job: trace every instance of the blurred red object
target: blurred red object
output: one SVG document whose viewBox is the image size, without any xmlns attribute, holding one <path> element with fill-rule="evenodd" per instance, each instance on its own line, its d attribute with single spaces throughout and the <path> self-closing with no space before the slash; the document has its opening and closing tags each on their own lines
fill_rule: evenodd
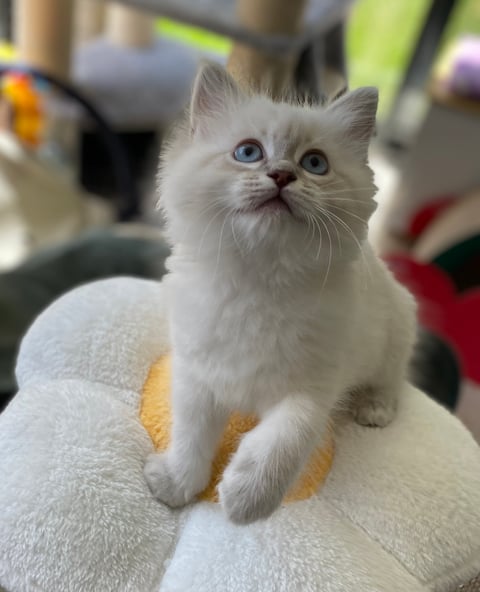
<svg viewBox="0 0 480 592">
<path fill-rule="evenodd" d="M 416 238 L 421 235 L 428 226 L 439 214 L 445 210 L 457 199 L 456 196 L 447 196 L 438 198 L 433 201 L 428 203 L 423 207 L 416 211 L 410 221 L 408 233 L 411 237 Z"/>
<path fill-rule="evenodd" d="M 421 325 L 443 339 L 451 345 L 459 357 L 462 368 L 462 372 L 472 380 L 480 384 L 480 288 L 474 288 L 460 295 L 456 293 L 454 285 L 448 275 L 434 265 L 421 263 L 403 254 L 385 256 L 385 261 L 397 280 L 410 290 L 417 300 L 418 306 L 418 320 Z"/>
</svg>

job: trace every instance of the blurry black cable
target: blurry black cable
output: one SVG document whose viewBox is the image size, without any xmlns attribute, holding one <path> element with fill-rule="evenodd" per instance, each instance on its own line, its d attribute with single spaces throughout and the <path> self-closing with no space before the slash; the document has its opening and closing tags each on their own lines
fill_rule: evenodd
<svg viewBox="0 0 480 592">
<path fill-rule="evenodd" d="M 0 64 L 0 77 L 10 72 L 16 72 L 25 73 L 47 82 L 59 90 L 65 95 L 79 104 L 96 124 L 110 157 L 120 199 L 118 207 L 118 217 L 120 221 L 126 221 L 136 216 L 139 212 L 140 200 L 129 162 L 126 150 L 121 140 L 116 134 L 111 126 L 100 112 L 76 89 L 72 85 L 36 68 L 17 64 Z"/>
</svg>

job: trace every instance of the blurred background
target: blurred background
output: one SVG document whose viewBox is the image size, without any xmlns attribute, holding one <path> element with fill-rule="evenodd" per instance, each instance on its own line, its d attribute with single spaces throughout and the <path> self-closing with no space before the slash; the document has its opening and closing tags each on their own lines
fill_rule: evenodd
<svg viewBox="0 0 480 592">
<path fill-rule="evenodd" d="M 377 182 L 379 207 L 371 222 L 371 242 L 400 280 L 419 298 L 420 341 L 412 364 L 412 380 L 461 418 L 480 441 L 480 3 L 476 0 L 405 0 L 389 3 L 373 0 L 0 0 L 0 409 L 15 392 L 14 365 L 20 339 L 36 316 L 58 296 L 81 283 L 115 275 L 161 278 L 168 249 L 162 237 L 162 222 L 155 208 L 155 178 L 159 151 L 166 129 L 185 106 L 199 59 L 206 57 L 227 64 L 232 74 L 256 87 L 268 86 L 277 95 L 288 86 L 319 101 L 333 97 L 347 86 L 376 85 L 380 90 L 378 130 L 370 155 Z"/>
</svg>

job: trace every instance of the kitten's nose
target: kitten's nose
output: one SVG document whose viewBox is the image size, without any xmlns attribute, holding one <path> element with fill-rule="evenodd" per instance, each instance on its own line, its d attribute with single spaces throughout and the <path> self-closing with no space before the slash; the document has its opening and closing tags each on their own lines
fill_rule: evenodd
<svg viewBox="0 0 480 592">
<path fill-rule="evenodd" d="M 267 175 L 272 178 L 275 182 L 278 188 L 282 188 L 289 184 L 297 179 L 297 178 L 291 171 L 287 170 L 274 170 Z"/>
</svg>

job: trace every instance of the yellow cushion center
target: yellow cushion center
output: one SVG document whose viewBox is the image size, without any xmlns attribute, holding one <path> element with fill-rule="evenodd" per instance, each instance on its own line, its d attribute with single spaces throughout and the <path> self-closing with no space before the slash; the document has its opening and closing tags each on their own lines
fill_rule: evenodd
<svg viewBox="0 0 480 592">
<path fill-rule="evenodd" d="M 157 450 L 162 451 L 167 449 L 170 441 L 171 419 L 170 391 L 171 387 L 171 355 L 165 355 L 153 364 L 151 368 L 143 388 L 140 414 L 141 422 L 149 434 Z M 245 416 L 235 412 L 230 418 L 218 447 L 217 452 L 212 464 L 212 475 L 209 485 L 198 497 L 202 500 L 214 502 L 218 501 L 216 488 L 221 479 L 224 470 L 230 458 L 237 448 L 242 435 L 256 426 L 258 420 L 252 416 Z M 287 502 L 303 500 L 313 495 L 321 487 L 329 472 L 334 458 L 334 444 L 332 432 L 330 429 L 323 445 L 314 451 L 303 473 L 288 493 L 284 501 Z"/>
</svg>

